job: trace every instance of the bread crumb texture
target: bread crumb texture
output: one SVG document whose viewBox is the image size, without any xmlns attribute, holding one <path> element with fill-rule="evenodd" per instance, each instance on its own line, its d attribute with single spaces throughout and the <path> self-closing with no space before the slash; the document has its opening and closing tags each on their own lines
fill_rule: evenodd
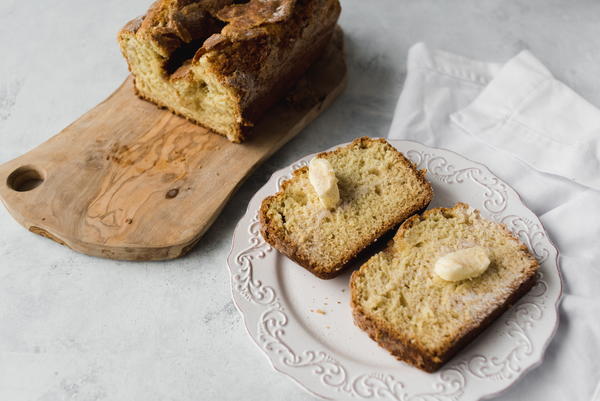
<svg viewBox="0 0 600 401">
<path fill-rule="evenodd" d="M 262 234 L 266 241 L 321 278 L 329 278 L 335 275 L 360 252 L 388 231 L 395 228 L 408 217 L 427 207 L 432 197 L 431 185 L 424 179 L 424 171 L 418 171 L 410 161 L 383 139 L 376 140 L 364 137 L 355 140 L 351 144 L 316 156 L 328 160 L 332 167 L 338 180 L 340 204 L 330 211 L 323 206 L 308 178 L 308 168 L 304 167 L 294 172 L 293 178 L 283 183 L 281 191 L 275 195 L 264 200 L 260 212 Z"/>
<path fill-rule="evenodd" d="M 395 348 L 394 343 L 406 348 L 404 355 L 396 355 L 420 367 L 424 363 L 416 361 L 412 350 L 431 364 L 438 364 L 446 360 L 450 349 L 458 344 L 462 338 L 479 326 L 520 288 L 532 279 L 539 266 L 536 260 L 529 252 L 504 226 L 482 218 L 479 212 L 462 203 L 452 208 L 433 209 L 407 220 L 385 250 L 375 255 L 352 275 L 351 284 L 352 305 L 357 323 L 369 331 L 372 337 L 388 348 Z M 475 246 L 485 247 L 489 252 L 490 266 L 481 276 L 457 282 L 448 282 L 434 274 L 434 266 L 437 259 L 448 253 Z"/>
</svg>

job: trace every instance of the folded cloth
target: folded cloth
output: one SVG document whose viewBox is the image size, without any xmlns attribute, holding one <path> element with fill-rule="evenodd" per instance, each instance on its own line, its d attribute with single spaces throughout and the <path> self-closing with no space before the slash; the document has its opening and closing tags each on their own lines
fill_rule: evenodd
<svg viewBox="0 0 600 401">
<path fill-rule="evenodd" d="M 477 136 L 494 146 L 508 151 L 538 170 L 559 175 L 593 188 L 600 190 L 600 111 L 558 80 L 529 52 L 525 50 L 505 64 L 490 83 L 469 106 L 451 115 L 452 121 L 469 133 Z"/>
<path fill-rule="evenodd" d="M 421 43 L 413 46 L 409 52 L 405 85 L 398 102 L 389 134 L 390 139 L 409 139 L 435 147 L 448 148 L 484 164 L 518 191 L 527 205 L 539 216 L 550 236 L 561 252 L 560 261 L 565 284 L 558 332 L 547 350 L 544 362 L 540 367 L 529 373 L 499 398 L 506 400 L 546 400 L 599 401 L 600 383 L 600 294 L 600 206 L 600 112 L 555 78 L 531 53 L 524 51 L 505 64 L 480 62 L 444 52 L 431 50 Z"/>
</svg>

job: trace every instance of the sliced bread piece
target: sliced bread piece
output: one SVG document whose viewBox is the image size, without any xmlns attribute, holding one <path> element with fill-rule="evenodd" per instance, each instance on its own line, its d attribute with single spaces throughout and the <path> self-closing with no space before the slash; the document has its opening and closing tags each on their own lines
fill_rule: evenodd
<svg viewBox="0 0 600 401">
<path fill-rule="evenodd" d="M 296 170 L 291 179 L 284 182 L 279 192 L 263 201 L 260 211 L 261 232 L 266 241 L 281 252 L 320 278 L 327 279 L 335 277 L 360 253 L 389 231 L 398 227 L 405 219 L 427 207 L 432 197 L 432 188 L 425 178 L 425 172 L 417 170 L 415 166 L 385 140 L 363 137 L 355 140 L 350 144 L 330 152 L 320 153 L 315 157 L 326 159 L 333 170 L 339 186 L 340 203 L 332 209 L 325 208 L 310 181 L 307 166 Z"/>
<path fill-rule="evenodd" d="M 371 338 L 398 358 L 428 372 L 436 371 L 457 352 L 472 340 L 532 287 L 539 264 L 526 247 L 502 225 L 482 218 L 479 212 L 460 202 L 452 208 L 433 209 L 405 221 L 386 249 L 373 257 L 351 276 L 351 301 L 355 323 L 369 334 Z M 433 268 L 440 257 L 469 247 L 484 247 L 488 252 L 490 265 L 481 276 L 454 282 L 447 281 L 436 275 Z"/>
</svg>

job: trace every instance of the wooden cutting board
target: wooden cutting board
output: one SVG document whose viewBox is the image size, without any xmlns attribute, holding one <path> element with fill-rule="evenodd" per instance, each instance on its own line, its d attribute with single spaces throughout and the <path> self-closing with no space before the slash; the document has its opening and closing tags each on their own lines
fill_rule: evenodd
<svg viewBox="0 0 600 401">
<path fill-rule="evenodd" d="M 108 98 L 55 136 L 26 154 L 0 166 L 0 197 L 13 217 L 31 232 L 44 236 L 85 254 L 123 260 L 159 260 L 176 258 L 188 252 L 212 224 L 234 191 L 256 166 L 296 135 L 325 109 L 341 92 L 345 86 L 346 74 L 341 33 L 332 42 L 324 55 L 310 70 L 286 99 L 271 109 L 256 126 L 244 144 L 232 144 L 222 137 L 135 97 L 131 76 Z"/>
</svg>

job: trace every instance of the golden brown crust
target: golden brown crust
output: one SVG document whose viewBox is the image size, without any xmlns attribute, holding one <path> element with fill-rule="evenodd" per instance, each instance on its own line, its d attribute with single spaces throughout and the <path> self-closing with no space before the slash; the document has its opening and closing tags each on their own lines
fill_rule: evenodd
<svg viewBox="0 0 600 401">
<path fill-rule="evenodd" d="M 143 42 L 152 44 L 152 49 L 163 59 L 165 75 L 171 79 L 185 79 L 189 65 L 199 63 L 202 58 L 210 65 L 210 72 L 224 85 L 232 91 L 236 104 L 237 127 L 234 132 L 218 132 L 238 143 L 265 111 L 281 98 L 305 72 L 324 50 L 332 35 L 341 10 L 338 0 L 254 0 L 241 4 L 233 4 L 234 0 L 159 0 L 152 5 L 145 16 L 129 22 L 119 33 L 119 41 L 124 43 L 128 35 L 134 35 Z M 143 98 L 172 109 L 146 94 Z M 131 61 L 127 60 L 131 69 Z"/>
<path fill-rule="evenodd" d="M 357 249 L 349 253 L 337 264 L 333 268 L 329 269 L 303 257 L 299 251 L 297 244 L 290 240 L 282 228 L 272 223 L 267 213 L 274 201 L 283 196 L 286 189 L 296 177 L 306 174 L 309 167 L 303 167 L 294 171 L 291 178 L 283 182 L 279 191 L 275 194 L 264 199 L 259 210 L 260 229 L 265 241 L 282 253 L 321 279 L 332 279 L 340 274 L 358 258 L 365 254 L 378 245 L 377 241 L 391 233 L 407 218 L 414 213 L 419 213 L 426 209 L 433 195 L 433 191 L 430 184 L 425 178 L 425 170 L 418 170 L 414 164 L 407 159 L 384 139 L 374 139 L 367 137 L 361 137 L 354 140 L 350 145 L 359 144 L 364 147 L 371 143 L 378 142 L 385 144 L 398 155 L 398 161 L 411 169 L 428 193 L 421 204 L 416 205 L 414 210 L 385 226 L 380 226 L 370 238 L 365 238 Z M 332 155 L 340 152 L 345 148 L 341 147 L 331 151 L 319 153 L 316 157 Z"/>
<path fill-rule="evenodd" d="M 205 0 L 201 1 L 187 0 L 158 0 L 152 4 L 138 28 L 134 33 L 147 40 L 153 42 L 157 51 L 166 58 L 184 44 L 197 40 L 205 40 L 211 35 L 221 29 L 223 25 L 215 16 L 218 10 L 232 3 L 232 0 Z"/>
<path fill-rule="evenodd" d="M 454 338 L 450 339 L 441 353 L 434 355 L 409 339 L 387 322 L 370 316 L 365 311 L 357 300 L 358 292 L 356 285 L 359 276 L 363 274 L 365 266 L 353 272 L 350 283 L 351 291 L 351 306 L 355 323 L 358 327 L 367 332 L 370 338 L 387 350 L 399 360 L 404 361 L 418 368 L 431 373 L 436 371 L 481 333 L 512 305 L 516 302 L 532 288 L 536 281 L 535 273 L 539 267 L 537 260 L 530 254 L 528 249 L 507 229 L 505 225 L 501 225 L 507 236 L 520 244 L 520 249 L 528 254 L 531 260 L 531 264 L 526 277 L 519 285 L 512 289 L 511 293 L 503 303 L 499 305 L 480 322 L 467 326 Z M 439 208 L 431 209 L 419 215 L 414 215 L 403 223 L 394 238 L 402 238 L 407 230 L 420 221 L 437 212 L 448 213 L 453 213 L 458 209 L 469 210 L 469 205 L 462 203 L 458 203 L 452 208 Z M 393 244 L 391 242 L 386 250 L 387 252 Z M 478 216 L 480 211 L 473 210 Z"/>
</svg>

